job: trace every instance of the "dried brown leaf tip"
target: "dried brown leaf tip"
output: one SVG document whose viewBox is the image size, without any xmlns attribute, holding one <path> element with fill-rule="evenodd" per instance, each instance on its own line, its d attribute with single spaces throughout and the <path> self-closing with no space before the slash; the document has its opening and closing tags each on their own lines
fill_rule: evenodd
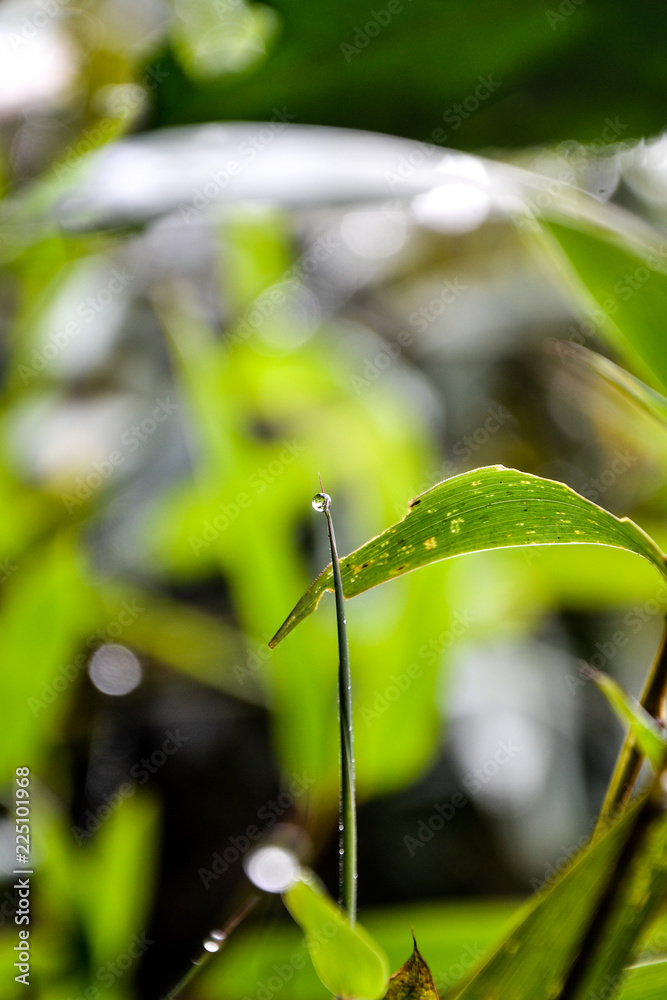
<svg viewBox="0 0 667 1000">
<path fill-rule="evenodd" d="M 412 954 L 400 969 L 390 977 L 387 991 L 383 1000 L 439 1000 L 437 991 L 429 967 L 420 953 L 413 933 L 414 950 Z"/>
</svg>

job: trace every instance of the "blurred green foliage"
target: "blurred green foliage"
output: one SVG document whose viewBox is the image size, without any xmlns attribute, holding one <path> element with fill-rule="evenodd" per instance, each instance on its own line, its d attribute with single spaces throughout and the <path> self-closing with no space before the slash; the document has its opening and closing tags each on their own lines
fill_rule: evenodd
<svg viewBox="0 0 667 1000">
<path fill-rule="evenodd" d="M 27 5 L 0 10 L 4 99 L 0 101 L 0 320 L 3 384 L 0 412 L 0 704 L 2 708 L 2 996 L 23 995 L 13 976 L 14 769 L 31 768 L 31 993 L 46 1000 L 159 997 L 188 966 L 206 932 L 227 918 L 246 891 L 237 841 L 254 822 L 271 834 L 278 818 L 297 825 L 331 883 L 337 792 L 334 622 L 331 604 L 272 653 L 266 642 L 293 602 L 327 562 L 326 541 L 309 503 L 320 471 L 334 499 L 341 555 L 402 517 L 409 498 L 452 474 L 496 462 L 560 480 L 620 516 L 630 515 L 664 547 L 664 431 L 613 386 L 541 348 L 549 336 L 608 351 L 655 386 L 663 385 L 664 258 L 657 236 L 666 219 L 659 144 L 634 144 L 663 128 L 664 98 L 659 7 L 587 1 L 565 15 L 526 4 L 406 3 L 362 46 L 369 12 L 363 4 L 150 3 L 107 2 Z M 577 658 L 596 659 L 636 691 L 655 650 L 665 601 L 650 567 L 626 553 L 578 546 L 575 551 L 494 551 L 434 565 L 357 598 L 349 614 L 362 837 L 361 917 L 398 967 L 409 953 L 411 924 L 441 990 L 453 986 L 505 926 L 515 900 L 422 903 L 427 896 L 521 892 L 589 828 L 621 734 L 588 695 Z M 257 189 L 276 191 L 230 205 L 199 193 L 211 177 L 196 172 L 207 133 L 170 131 L 169 125 L 240 120 L 276 122 L 278 112 L 290 122 L 363 128 L 467 150 L 496 149 L 496 159 L 528 168 L 521 182 L 489 173 L 494 206 L 485 223 L 460 231 L 420 221 L 407 189 L 392 190 L 378 167 L 342 201 L 331 178 L 351 160 L 342 144 L 325 178 L 316 154 L 323 134 L 311 135 L 281 176 L 272 172 L 274 144 L 248 125 Z M 269 907 L 189 986 L 187 996 L 317 996 L 318 983 L 306 964 L 275 989 L 264 984 L 302 948 L 297 931 Z M 528 791 L 471 794 L 464 780 L 512 735 L 524 742 Z M 91 652 L 118 643 L 137 654 L 143 682 L 122 697 L 103 692 L 88 676 Z M 627 271 L 650 275 L 615 314 L 591 321 Z M 429 829 L 429 813 L 461 786 L 469 796 L 456 821 Z M 140 132 L 149 160 L 104 159 L 134 153 L 129 132 Z M 422 146 L 386 150 L 387 173 Z M 201 878 L 224 850 L 237 852 L 225 871 Z M 86 185 L 118 211 L 101 220 Z M 490 743 L 472 754 L 465 733 L 488 732 Z M 310 201 L 293 178 L 306 175 L 320 187 Z M 404 843 L 421 829 L 430 835 L 412 855 Z M 334 250 L 310 269 L 303 265 L 323 245 Z M 577 187 L 594 194 L 580 216 Z M 482 677 L 471 700 L 464 678 Z"/>
</svg>

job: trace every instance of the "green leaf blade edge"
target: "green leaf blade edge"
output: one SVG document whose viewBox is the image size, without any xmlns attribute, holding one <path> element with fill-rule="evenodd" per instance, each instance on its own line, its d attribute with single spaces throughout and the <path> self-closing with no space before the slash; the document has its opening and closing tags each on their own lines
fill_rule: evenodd
<svg viewBox="0 0 667 1000">
<path fill-rule="evenodd" d="M 628 518 L 619 518 L 578 494 L 565 484 L 497 465 L 466 472 L 439 483 L 413 499 L 403 519 L 340 560 L 344 597 L 350 598 L 389 580 L 442 559 L 493 549 L 555 544 L 591 544 L 623 549 L 642 556 L 666 578 L 665 558 L 656 543 Z M 324 592 L 333 589 L 333 575 L 330 563 L 306 591 L 269 643 L 273 647 L 315 610 Z"/>
<path fill-rule="evenodd" d="M 304 868 L 300 877 L 283 895 L 284 903 L 294 919 L 304 931 L 313 966 L 322 983 L 337 997 L 364 1000 L 377 1000 L 384 995 L 389 975 L 389 966 L 385 955 L 369 933 L 358 922 L 352 927 L 346 914 L 328 895 L 313 873 Z"/>
<path fill-rule="evenodd" d="M 665 765 L 667 754 L 667 744 L 664 731 L 658 724 L 655 719 L 610 676 L 587 665 L 586 672 L 597 685 L 605 696 L 613 710 L 621 722 L 628 725 L 636 743 L 642 752 L 650 761 L 656 773 L 660 773 Z"/>
</svg>

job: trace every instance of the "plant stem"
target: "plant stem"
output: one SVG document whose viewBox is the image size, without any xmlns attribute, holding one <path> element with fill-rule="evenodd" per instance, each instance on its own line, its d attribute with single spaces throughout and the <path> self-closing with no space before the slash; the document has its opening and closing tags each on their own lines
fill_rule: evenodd
<svg viewBox="0 0 667 1000">
<path fill-rule="evenodd" d="M 323 492 L 324 503 L 321 508 L 326 515 L 331 550 L 336 608 L 339 659 L 338 682 L 338 694 L 341 768 L 339 825 L 340 837 L 339 845 L 340 853 L 339 883 L 341 904 L 345 907 L 352 927 L 356 921 L 357 897 L 357 841 L 354 752 L 353 745 L 353 725 L 350 669 L 343 588 L 332 520 L 329 508 L 331 499 Z"/>
<path fill-rule="evenodd" d="M 598 836 L 617 815 L 619 808 L 626 805 L 639 773 L 643 760 L 643 756 L 637 746 L 632 733 L 629 732 L 616 763 L 597 823 L 594 836 Z M 666 620 L 661 643 L 643 690 L 640 700 L 641 704 L 655 719 L 664 724 L 664 704 L 667 691 L 667 620 Z"/>
<path fill-rule="evenodd" d="M 597 902 L 588 926 L 581 941 L 577 954 L 565 978 L 558 1000 L 575 1000 L 596 958 L 600 944 L 605 938 L 609 923 L 617 913 L 617 900 L 629 891 L 632 865 L 646 841 L 648 833 L 654 821 L 663 816 L 665 808 L 659 778 L 657 778 L 652 791 L 641 806 L 608 881 Z"/>
<path fill-rule="evenodd" d="M 163 1000 L 175 1000 L 203 967 L 224 944 L 231 933 L 255 906 L 261 897 L 257 894 L 252 894 L 243 904 L 229 919 L 225 925 L 219 930 L 211 931 L 202 951 L 198 958 L 193 960 L 192 965 L 176 985 L 164 996 Z M 211 950 L 214 944 L 218 944 L 216 949 Z"/>
</svg>

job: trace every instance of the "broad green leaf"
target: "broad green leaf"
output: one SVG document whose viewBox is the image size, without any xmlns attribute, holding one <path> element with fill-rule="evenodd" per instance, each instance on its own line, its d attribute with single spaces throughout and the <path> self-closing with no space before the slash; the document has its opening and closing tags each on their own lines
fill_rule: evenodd
<svg viewBox="0 0 667 1000">
<path fill-rule="evenodd" d="M 489 549 L 552 544 L 596 544 L 629 550 L 649 561 L 664 575 L 666 562 L 658 547 L 640 528 L 627 518 L 619 519 L 563 484 L 497 465 L 478 469 L 441 482 L 412 500 L 403 519 L 340 561 L 345 598 L 350 598 L 384 582 L 439 560 Z M 315 609 L 325 591 L 334 589 L 330 563 L 302 597 L 271 641 L 273 647 Z"/>
<path fill-rule="evenodd" d="M 304 872 L 301 877 L 283 896 L 286 907 L 305 933 L 313 966 L 322 982 L 337 997 L 353 997 L 359 1000 L 375 1000 L 383 995 L 389 973 L 387 961 L 380 948 L 358 923 L 352 928 L 346 915 L 329 897 L 312 873 Z"/>
<path fill-rule="evenodd" d="M 414 948 L 412 954 L 398 971 L 391 976 L 384 1000 L 438 1000 L 438 993 L 429 967 L 418 949 L 416 940 L 413 933 Z"/>
<path fill-rule="evenodd" d="M 612 677 L 587 665 L 585 670 L 595 682 L 606 697 L 614 711 L 621 720 L 629 725 L 637 745 L 648 758 L 657 772 L 662 770 L 667 752 L 667 745 L 663 731 L 652 716 L 642 706 L 637 700 L 628 695 Z"/>
<path fill-rule="evenodd" d="M 592 229 L 584 230 L 551 221 L 543 224 L 560 246 L 580 282 L 579 291 L 583 291 L 589 305 L 591 298 L 595 305 L 588 311 L 594 327 L 600 327 L 618 348 L 639 368 L 643 377 L 667 388 L 667 340 L 663 334 L 667 316 L 667 274 L 665 257 L 648 244 L 621 243 L 619 236 Z"/>
<path fill-rule="evenodd" d="M 470 980 L 452 994 L 457 1000 L 486 1000 L 490 997 L 510 997 L 514 1000 L 548 1000 L 559 995 L 567 973 L 578 953 L 596 907 L 614 873 L 620 854 L 636 826 L 636 821 L 647 800 L 643 800 L 631 808 L 610 830 L 586 848 L 546 894 L 538 896 L 527 904 L 515 927 L 504 941 L 478 969 Z M 631 960 L 641 935 L 661 905 L 667 885 L 667 822 L 661 814 L 651 825 L 632 863 L 619 901 L 607 917 L 602 944 L 594 953 L 581 990 L 577 992 L 577 1000 L 597 995 L 614 996 L 610 983 L 620 986 L 624 966 Z M 608 992 L 595 994 L 604 987 Z"/>
<path fill-rule="evenodd" d="M 627 978 L 620 994 L 619 1000 L 662 1000 L 667 994 L 667 959 L 635 966 L 629 969 Z"/>
</svg>

